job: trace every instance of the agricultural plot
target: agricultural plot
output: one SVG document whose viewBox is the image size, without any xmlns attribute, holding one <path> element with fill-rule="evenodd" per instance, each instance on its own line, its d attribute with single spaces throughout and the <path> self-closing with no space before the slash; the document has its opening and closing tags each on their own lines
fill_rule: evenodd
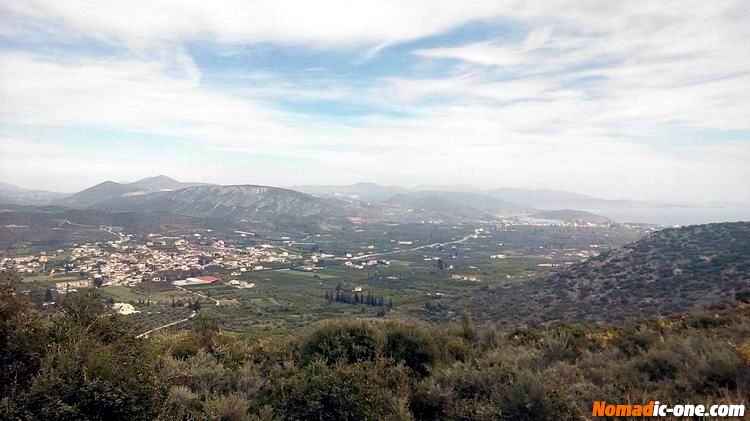
<svg viewBox="0 0 750 421">
<path fill-rule="evenodd" d="M 340 232 L 302 237 L 306 240 L 283 245 L 285 250 L 302 255 L 303 259 L 277 265 L 273 270 L 248 271 L 232 276 L 233 270 L 208 268 L 206 272 L 218 274 L 222 282 L 178 288 L 167 282 L 142 282 L 133 287 L 122 286 L 101 288 L 96 290 L 113 301 L 133 303 L 141 313 L 132 316 L 152 327 L 184 318 L 192 311 L 183 305 L 200 302 L 200 313 L 215 316 L 223 328 L 238 331 L 287 332 L 305 328 L 325 320 L 343 318 L 390 318 L 442 322 L 456 318 L 467 299 L 487 289 L 500 288 L 552 273 L 591 254 L 624 244 L 645 234 L 639 230 L 625 227 L 573 227 L 488 224 L 481 227 L 458 225 L 414 224 L 393 225 L 376 224 L 359 226 Z M 335 255 L 318 260 L 316 271 L 297 270 L 314 250 Z M 372 259 L 390 262 L 361 268 L 344 266 L 346 253 L 366 257 L 350 260 L 356 265 Z M 382 298 L 384 306 L 375 306 L 353 301 L 355 294 L 360 297 L 371 296 Z M 24 282 L 43 288 L 53 283 L 51 277 L 29 277 Z M 336 302 L 331 299 L 337 289 L 352 299 L 348 302 Z M 273 239 L 243 237 L 236 242 L 267 243 Z M 252 288 L 238 288 L 228 283 L 233 279 L 255 284 Z M 190 328 L 189 322 L 174 328 Z"/>
</svg>

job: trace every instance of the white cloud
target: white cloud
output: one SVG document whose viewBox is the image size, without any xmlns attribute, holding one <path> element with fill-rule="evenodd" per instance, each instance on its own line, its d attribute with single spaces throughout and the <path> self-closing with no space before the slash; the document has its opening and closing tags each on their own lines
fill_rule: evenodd
<svg viewBox="0 0 750 421">
<path fill-rule="evenodd" d="M 442 0 L 417 0 L 405 2 L 396 0 L 362 0 L 354 2 L 346 0 L 293 1 L 283 0 L 221 0 L 209 2 L 197 0 L 157 0 L 153 1 L 75 0 L 62 2 L 53 0 L 33 0 L 21 2 L 9 0 L 1 2 L 5 25 L 19 26 L 18 31 L 52 24 L 56 29 L 115 42 L 124 42 L 133 46 L 143 46 L 151 43 L 174 42 L 199 39 L 228 43 L 253 43 L 266 42 L 295 43 L 325 46 L 350 46 L 362 43 L 377 44 L 405 41 L 439 33 L 472 20 L 491 18 L 506 9 L 493 0 L 477 0 L 470 2 Z"/>
<path fill-rule="evenodd" d="M 154 158 L 146 151 L 133 151 L 131 162 L 102 153 L 93 160 L 81 146 L 58 141 L 51 135 L 31 135 L 21 130 L 0 140 L 0 178 L 40 187 L 111 178 L 126 179 L 166 172 L 180 178 L 229 183 L 301 184 L 314 182 L 343 183 L 367 180 L 403 184 L 472 183 L 487 187 L 512 186 L 559 188 L 604 196 L 672 200 L 750 200 L 750 139 L 715 141 L 704 134 L 714 129 L 750 131 L 750 50 L 746 8 L 733 1 L 627 2 L 556 1 L 544 2 L 388 2 L 226 2 L 222 4 L 198 2 L 0 2 L 4 33 L 39 34 L 41 25 L 67 39 L 90 36 L 135 48 L 124 53 L 104 57 L 26 52 L 0 52 L 0 125 L 9 128 L 64 130 L 96 129 L 117 135 L 118 143 L 148 135 L 166 139 Z M 297 43 L 317 47 L 361 47 L 364 59 L 376 60 L 379 47 L 442 32 L 472 20 L 500 17 L 530 29 L 523 39 L 470 42 L 465 45 L 416 50 L 411 56 L 454 71 L 450 77 L 413 79 L 403 76 L 350 85 L 343 80 L 291 80 L 275 74 L 223 75 L 244 80 L 234 88 L 210 84 L 180 45 L 193 39 L 227 43 Z M 370 115 L 345 125 L 285 111 L 273 105 L 278 98 L 334 100 L 402 112 L 403 116 Z M 207 153 L 235 155 L 235 162 L 208 161 L 181 146 Z M 66 145 L 67 158 L 55 152 L 54 145 Z M 245 166 L 236 163 L 260 155 L 265 157 Z M 696 135 L 682 144 L 674 133 Z M 98 139 L 84 139 L 93 147 Z"/>
</svg>

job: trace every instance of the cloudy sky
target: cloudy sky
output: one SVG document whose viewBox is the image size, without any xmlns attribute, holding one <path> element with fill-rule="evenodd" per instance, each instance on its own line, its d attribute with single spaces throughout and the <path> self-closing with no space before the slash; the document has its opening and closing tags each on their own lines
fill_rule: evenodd
<svg viewBox="0 0 750 421">
<path fill-rule="evenodd" d="M 388 184 L 471 184 L 483 187 L 524 187 L 569 190 L 606 197 L 682 201 L 750 201 L 750 2 L 743 0 L 612 1 L 392 0 L 116 1 L 0 0 L 0 180 L 31 188 L 73 191 L 107 179 L 126 181 L 157 174 L 198 181 L 282 185 L 369 181 Z"/>
</svg>

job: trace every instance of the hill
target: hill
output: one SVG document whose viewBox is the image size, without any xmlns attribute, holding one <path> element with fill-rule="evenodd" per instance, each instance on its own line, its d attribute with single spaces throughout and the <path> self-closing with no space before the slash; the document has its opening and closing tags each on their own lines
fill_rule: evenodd
<svg viewBox="0 0 750 421">
<path fill-rule="evenodd" d="M 313 185 L 292 187 L 293 190 L 319 197 L 332 197 L 359 200 L 367 202 L 377 202 L 384 201 L 391 198 L 395 195 L 408 193 L 410 190 L 406 188 L 398 186 L 384 186 L 373 183 L 357 183 L 352 185 L 332 186 L 317 186 Z"/>
<path fill-rule="evenodd" d="M 50 206 L 40 207 L 24 206 L 12 207 L 6 206 L 0 213 L 0 254 L 5 250 L 9 250 L 20 244 L 32 244 L 45 247 L 63 247 L 71 244 L 111 240 L 118 237 L 104 227 L 120 227 L 127 233 L 143 235 L 154 232 L 168 235 L 173 233 L 180 234 L 188 230 L 207 229 L 228 231 L 241 228 L 238 224 L 225 220 L 213 218 L 200 218 L 177 215 L 165 212 L 107 212 L 90 209 L 74 209 Z"/>
<path fill-rule="evenodd" d="M 196 186 L 208 186 L 208 183 L 192 182 L 181 182 L 164 175 L 157 175 L 159 176 L 150 177 L 139 180 L 129 184 L 129 185 L 141 188 L 145 191 L 153 192 L 160 191 L 179 190 L 178 189 Z"/>
<path fill-rule="evenodd" d="M 564 209 L 560 210 L 550 210 L 538 212 L 529 216 L 533 218 L 552 220 L 556 220 L 568 222 L 576 222 L 600 224 L 605 224 L 613 222 L 609 218 L 589 212 L 569 209 Z"/>
<path fill-rule="evenodd" d="M 0 183 L 0 203 L 22 205 L 45 205 L 67 196 L 67 194 L 47 191 L 26 189 L 7 183 Z"/>
<path fill-rule="evenodd" d="M 465 206 L 473 208 L 479 211 L 489 213 L 494 215 L 499 214 L 527 211 L 531 209 L 526 206 L 502 200 L 483 193 L 451 191 L 418 191 L 409 195 L 422 198 L 427 197 L 435 197 L 450 201 Z"/>
<path fill-rule="evenodd" d="M 730 301 L 734 292 L 750 285 L 750 222 L 699 225 L 661 230 L 622 248 L 611 250 L 587 261 L 570 267 L 548 277 L 487 291 L 471 298 L 465 305 L 484 320 L 493 320 L 506 324 L 530 323 L 534 324 L 558 321 L 615 322 L 638 318 L 656 318 L 682 312 L 701 309 Z"/>
<path fill-rule="evenodd" d="M 92 208 L 109 211 L 159 211 L 188 216 L 218 218 L 237 221 L 264 223 L 321 223 L 327 221 L 341 222 L 347 216 L 348 210 L 345 204 L 334 201 L 314 197 L 303 193 L 280 188 L 250 185 L 236 185 L 234 186 L 195 186 L 172 191 L 167 191 L 141 195 L 125 195 L 95 204 Z"/>
<path fill-rule="evenodd" d="M 382 203 L 384 207 L 394 220 L 407 220 L 411 219 L 428 220 L 461 221 L 474 220 L 487 220 L 493 218 L 489 213 L 437 195 L 399 194 Z"/>
<path fill-rule="evenodd" d="M 533 208 L 546 209 L 588 209 L 605 208 L 622 205 L 624 201 L 619 201 L 607 200 L 581 194 L 555 190 L 541 189 L 499 188 L 487 192 L 487 194 L 502 200 L 522 204 Z"/>
<path fill-rule="evenodd" d="M 54 202 L 54 204 L 59 205 L 76 208 L 85 208 L 93 206 L 100 203 L 123 197 L 143 195 L 156 192 L 176 190 L 193 186 L 206 185 L 205 183 L 181 182 L 165 176 L 161 175 L 158 176 L 146 178 L 130 183 L 119 183 L 112 181 L 106 181 L 76 193 Z"/>
</svg>

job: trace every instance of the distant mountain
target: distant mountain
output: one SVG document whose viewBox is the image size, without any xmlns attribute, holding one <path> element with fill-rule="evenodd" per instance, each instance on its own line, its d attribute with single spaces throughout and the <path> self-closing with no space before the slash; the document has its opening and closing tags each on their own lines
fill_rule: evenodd
<svg viewBox="0 0 750 421">
<path fill-rule="evenodd" d="M 581 194 L 568 192 L 542 189 L 538 190 L 513 188 L 499 188 L 487 192 L 487 194 L 499 199 L 520 204 L 539 209 L 581 209 L 603 207 L 612 205 L 611 201 Z"/>
<path fill-rule="evenodd" d="M 145 194 L 146 192 L 140 187 L 127 184 L 122 184 L 111 181 L 106 181 L 66 197 L 55 203 L 60 205 L 77 208 L 85 208 L 100 202 L 109 200 L 131 194 Z"/>
<path fill-rule="evenodd" d="M 410 194 L 411 196 L 420 197 L 435 197 L 445 199 L 458 204 L 476 209 L 476 210 L 495 215 L 505 213 L 527 211 L 532 209 L 526 206 L 502 200 L 483 193 L 452 191 L 418 191 Z"/>
<path fill-rule="evenodd" d="M 605 224 L 613 222 L 609 218 L 589 212 L 577 210 L 565 209 L 560 210 L 550 210 L 538 212 L 530 215 L 529 216 L 533 218 L 552 220 L 556 220 L 568 222 L 578 222 L 600 224 Z"/>
<path fill-rule="evenodd" d="M 449 199 L 441 195 L 399 194 L 382 203 L 382 206 L 388 211 L 385 216 L 390 216 L 394 220 L 407 220 L 411 219 L 422 220 L 438 220 L 451 221 L 482 220 L 492 219 L 492 215 L 487 212 Z"/>
<path fill-rule="evenodd" d="M 272 187 L 249 185 L 238 185 L 234 186 L 194 186 L 172 191 L 166 191 L 140 195 L 127 194 L 96 203 L 92 207 L 96 209 L 110 211 L 163 211 L 186 216 L 220 218 L 231 220 L 264 223 L 322 223 L 328 221 L 342 222 L 354 210 L 347 208 L 347 204 L 332 200 L 318 198 L 292 190 Z"/>
<path fill-rule="evenodd" d="M 471 185 L 461 184 L 455 184 L 451 185 L 420 185 L 413 188 L 412 190 L 417 191 L 430 191 L 453 192 L 483 193 L 486 191 L 477 187 Z"/>
<path fill-rule="evenodd" d="M 501 188 L 487 191 L 488 195 L 507 201 L 525 205 L 533 208 L 550 210 L 561 209 L 595 210 L 633 208 L 673 208 L 682 206 L 671 204 L 632 200 L 614 200 L 604 199 L 582 194 L 555 190 L 539 189 Z"/>
<path fill-rule="evenodd" d="M 175 190 L 188 187 L 199 186 L 207 186 L 212 184 L 196 182 L 181 182 L 164 175 L 157 175 L 159 176 L 149 177 L 128 184 L 130 185 L 139 187 L 147 191 L 153 192 L 158 191 Z"/>
<path fill-rule="evenodd" d="M 47 191 L 26 189 L 7 183 L 0 183 L 0 203 L 23 205 L 46 205 L 56 200 L 58 200 L 68 195 L 67 194 Z"/>
<path fill-rule="evenodd" d="M 317 186 L 313 185 L 292 187 L 293 190 L 319 197 L 333 197 L 345 199 L 351 199 L 369 202 L 379 202 L 389 199 L 395 195 L 408 193 L 410 190 L 406 188 L 398 186 L 384 186 L 373 183 L 355 183 L 357 184 L 338 186 Z"/>
<path fill-rule="evenodd" d="M 312 185 L 291 187 L 292 189 L 320 197 L 335 197 L 348 200 L 357 200 L 365 202 L 383 202 L 397 195 L 417 194 L 443 197 L 455 201 L 464 201 L 467 205 L 494 212 L 497 207 L 485 198 L 477 202 L 479 198 L 488 196 L 505 204 L 500 206 L 501 211 L 514 210 L 529 210 L 540 209 L 545 210 L 574 209 L 592 211 L 609 209 L 669 208 L 686 207 L 677 205 L 631 200 L 610 200 L 572 192 L 542 189 L 504 188 L 485 190 L 469 185 L 422 185 L 411 189 L 399 186 L 384 186 L 372 183 L 358 183 L 344 186 L 320 186 Z M 456 195 L 450 197 L 449 193 Z"/>
<path fill-rule="evenodd" d="M 87 208 L 100 203 L 123 197 L 143 195 L 156 192 L 173 190 L 200 185 L 208 185 L 203 183 L 180 182 L 165 176 L 161 175 L 158 176 L 146 178 L 130 183 L 119 183 L 111 181 L 106 181 L 76 193 L 54 202 L 54 204 L 76 208 Z"/>
<path fill-rule="evenodd" d="M 611 250 L 587 261 L 570 267 L 546 278 L 524 282 L 478 294 L 467 304 L 480 317 L 508 324 L 529 323 L 543 323 L 556 321 L 617 322 L 628 319 L 656 318 L 732 301 L 733 292 L 750 286 L 750 221 L 689 226 L 661 230 L 622 248 Z"/>
</svg>

